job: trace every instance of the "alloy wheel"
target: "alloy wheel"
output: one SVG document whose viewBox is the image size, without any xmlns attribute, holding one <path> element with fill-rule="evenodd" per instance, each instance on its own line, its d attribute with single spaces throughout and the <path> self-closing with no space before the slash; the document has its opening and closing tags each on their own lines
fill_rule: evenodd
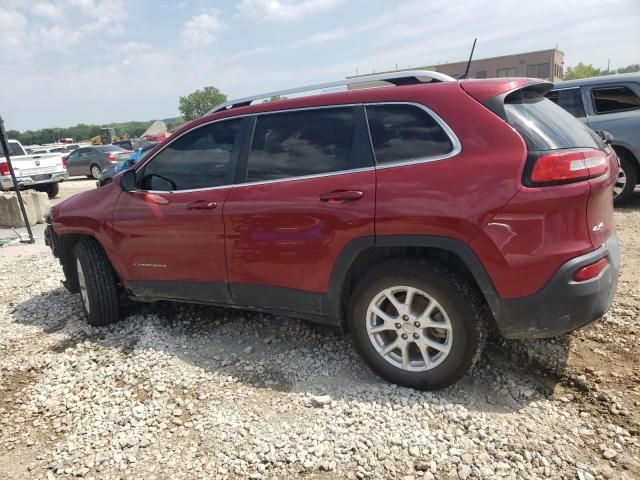
<svg viewBox="0 0 640 480">
<path fill-rule="evenodd" d="M 382 291 L 373 298 L 367 310 L 366 326 L 368 336 L 377 352 L 389 363 L 404 370 L 413 372 L 430 370 L 441 364 L 449 354 L 453 340 L 452 325 L 445 309 L 429 294 L 419 289 L 408 286 L 395 286 Z"/>
<path fill-rule="evenodd" d="M 613 188 L 613 195 L 616 199 L 624 190 L 626 186 L 627 182 L 627 177 L 624 169 L 620 166 L 617 179 L 615 184 Z"/>
</svg>

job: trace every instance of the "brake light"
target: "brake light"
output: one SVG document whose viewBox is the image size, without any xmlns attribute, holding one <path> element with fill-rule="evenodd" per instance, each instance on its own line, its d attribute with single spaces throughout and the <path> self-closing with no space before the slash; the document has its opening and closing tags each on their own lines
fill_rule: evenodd
<svg viewBox="0 0 640 480">
<path fill-rule="evenodd" d="M 0 164 L 0 175 L 5 176 L 10 174 L 8 162 L 3 162 L 1 163 Z"/>
<path fill-rule="evenodd" d="M 67 169 L 68 160 L 68 156 L 70 155 L 66 154 L 68 155 L 64 155 L 61 157 L 62 159 L 63 168 Z"/>
<path fill-rule="evenodd" d="M 114 163 L 118 163 L 116 162 L 118 161 L 116 155 L 112 153 L 109 153 L 107 156 L 107 161 Z"/>
<path fill-rule="evenodd" d="M 539 185 L 565 183 L 574 182 L 596 177 L 604 174 L 609 170 L 608 161 L 606 155 L 602 152 L 592 149 L 582 149 L 580 150 L 571 150 L 554 152 L 543 154 L 536 160 L 531 173 L 531 181 Z"/>
<path fill-rule="evenodd" d="M 578 282 L 582 282 L 596 278 L 604 269 L 608 264 L 608 259 L 605 257 L 593 263 L 583 267 L 579 269 L 575 272 L 573 277 L 574 281 Z"/>
</svg>

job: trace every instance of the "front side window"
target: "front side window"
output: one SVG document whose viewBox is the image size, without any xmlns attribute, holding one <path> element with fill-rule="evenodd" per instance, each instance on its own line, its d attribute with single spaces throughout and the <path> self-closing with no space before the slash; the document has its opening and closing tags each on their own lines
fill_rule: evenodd
<svg viewBox="0 0 640 480">
<path fill-rule="evenodd" d="M 623 85 L 613 86 L 594 88 L 592 90 L 592 95 L 595 112 L 600 114 L 605 113 L 610 113 L 635 109 L 640 108 L 640 99 L 636 93 L 628 87 Z"/>
<path fill-rule="evenodd" d="M 569 89 L 562 89 L 549 92 L 546 96 L 547 98 L 563 108 L 576 117 L 580 118 L 585 116 L 583 105 L 579 88 L 571 88 Z"/>
<path fill-rule="evenodd" d="M 399 104 L 397 105 L 371 105 L 366 107 L 367 118 L 377 165 L 398 162 L 417 160 L 445 155 L 453 151 L 453 142 L 439 123 L 426 111 L 416 106 Z"/>
<path fill-rule="evenodd" d="M 260 115 L 257 118 L 248 163 L 247 182 L 265 181 L 320 174 L 348 170 L 360 167 L 353 154 L 353 143 L 355 127 L 354 113 L 352 107 L 346 108 L 332 108 Z"/>
<path fill-rule="evenodd" d="M 497 69 L 497 77 L 516 77 L 517 75 L 517 67 L 509 67 L 507 68 L 501 68 Z"/>
<path fill-rule="evenodd" d="M 189 132 L 175 140 L 154 157 L 150 162 L 143 167 L 141 174 L 141 188 L 146 190 L 173 191 L 208 188 L 226 185 L 233 182 L 234 170 L 231 158 L 240 128 L 241 119 L 232 119 L 203 126 Z"/>
</svg>

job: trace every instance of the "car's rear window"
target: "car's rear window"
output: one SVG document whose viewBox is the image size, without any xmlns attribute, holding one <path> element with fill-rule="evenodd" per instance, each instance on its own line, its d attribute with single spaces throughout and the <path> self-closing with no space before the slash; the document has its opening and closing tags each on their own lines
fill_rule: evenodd
<svg viewBox="0 0 640 480">
<path fill-rule="evenodd" d="M 536 91 L 523 89 L 512 93 L 506 97 L 504 107 L 508 123 L 518 131 L 523 137 L 529 150 L 538 151 L 572 148 L 593 148 L 600 149 L 604 146 L 595 133 L 565 110 L 551 101 L 542 96 Z"/>
<path fill-rule="evenodd" d="M 18 143 L 12 142 L 8 142 L 8 148 L 10 156 L 18 156 L 25 155 L 25 153 Z M 0 144 L 0 161 L 4 161 L 4 150 Z"/>
</svg>

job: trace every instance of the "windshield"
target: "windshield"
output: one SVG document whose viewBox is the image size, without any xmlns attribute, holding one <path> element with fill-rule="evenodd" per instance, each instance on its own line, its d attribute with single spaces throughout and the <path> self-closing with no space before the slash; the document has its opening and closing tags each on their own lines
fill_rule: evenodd
<svg viewBox="0 0 640 480">
<path fill-rule="evenodd" d="M 25 155 L 25 153 L 19 143 L 13 142 L 8 142 L 8 147 L 10 156 L 18 156 Z M 0 144 L 0 151 L 2 154 L 3 157 L 4 155 L 4 150 Z M 1 158 L 0 161 L 2 160 Z"/>
</svg>

